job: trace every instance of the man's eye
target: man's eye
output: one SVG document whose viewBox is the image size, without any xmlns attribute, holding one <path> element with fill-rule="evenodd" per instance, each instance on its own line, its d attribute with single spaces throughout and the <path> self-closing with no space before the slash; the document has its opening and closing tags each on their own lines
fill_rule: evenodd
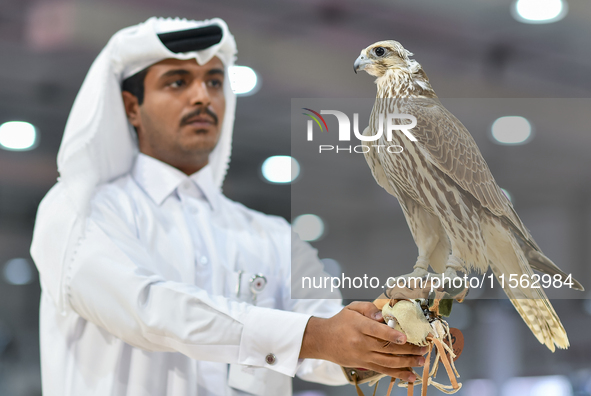
<svg viewBox="0 0 591 396">
<path fill-rule="evenodd" d="M 185 81 L 181 79 L 177 80 L 176 80 L 168 85 L 174 88 L 178 88 L 184 85 L 185 83 Z"/>
<path fill-rule="evenodd" d="M 223 84 L 222 80 L 216 79 L 211 79 L 213 80 L 209 80 L 209 82 L 208 82 L 211 87 L 220 88 L 221 88 Z"/>
</svg>

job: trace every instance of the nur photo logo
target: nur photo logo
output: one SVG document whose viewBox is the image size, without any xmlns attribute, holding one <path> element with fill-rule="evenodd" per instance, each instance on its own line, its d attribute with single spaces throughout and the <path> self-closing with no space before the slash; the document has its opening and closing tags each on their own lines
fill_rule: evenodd
<svg viewBox="0 0 591 396">
<path fill-rule="evenodd" d="M 353 113 L 353 121 L 352 126 L 349 116 L 342 111 L 334 110 L 321 110 L 318 112 L 309 108 L 302 108 L 310 113 L 301 113 L 310 118 L 307 122 L 306 137 L 308 141 L 314 141 L 314 125 L 316 124 L 321 133 L 328 132 L 328 126 L 323 115 L 332 115 L 336 117 L 338 124 L 338 141 L 351 141 L 351 129 L 356 138 L 363 142 L 375 142 L 383 138 L 384 134 L 386 142 L 392 142 L 393 138 L 393 131 L 401 131 L 412 143 L 418 139 L 409 131 L 417 125 L 417 121 L 416 117 L 410 114 L 390 113 L 381 113 L 378 118 L 378 126 L 376 135 L 365 135 L 359 131 L 359 113 Z M 319 152 L 328 151 L 333 151 L 337 153 L 341 151 L 360 153 L 367 153 L 373 148 L 379 152 L 382 148 L 390 153 L 401 153 L 404 149 L 402 146 L 394 144 L 378 144 L 374 145 L 364 144 L 353 146 L 340 147 L 338 146 L 323 144 L 319 146 Z M 396 120 L 409 120 L 410 124 L 402 124 L 396 123 Z"/>
</svg>

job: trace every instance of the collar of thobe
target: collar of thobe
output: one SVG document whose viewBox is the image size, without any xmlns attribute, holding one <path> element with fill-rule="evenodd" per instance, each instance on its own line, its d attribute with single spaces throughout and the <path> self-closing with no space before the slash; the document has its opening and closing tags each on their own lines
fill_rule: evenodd
<svg viewBox="0 0 591 396">
<path fill-rule="evenodd" d="M 195 198 L 204 198 L 208 203 L 214 212 L 219 204 L 220 192 L 215 185 L 211 168 L 209 164 L 204 167 L 200 170 L 189 176 L 176 168 L 166 163 L 140 152 L 132 171 L 132 175 L 134 179 L 138 184 L 157 205 L 162 205 L 163 202 L 176 191 L 179 196 L 191 196 Z"/>
</svg>

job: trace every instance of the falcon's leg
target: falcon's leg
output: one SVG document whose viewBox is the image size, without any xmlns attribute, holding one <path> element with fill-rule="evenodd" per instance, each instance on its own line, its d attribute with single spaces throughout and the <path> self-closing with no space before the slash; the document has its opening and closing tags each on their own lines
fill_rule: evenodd
<svg viewBox="0 0 591 396">
<path fill-rule="evenodd" d="M 461 252 L 461 248 L 457 244 L 454 239 L 450 240 L 451 252 L 447 252 L 450 254 L 446 257 L 445 266 L 441 265 L 439 268 L 435 267 L 434 268 L 439 274 L 431 274 L 429 275 L 431 278 L 436 277 L 440 279 L 440 284 L 447 286 L 450 288 L 454 288 L 453 283 L 454 279 L 463 277 L 462 275 L 458 275 L 458 272 L 466 272 L 464 265 L 463 260 L 458 257 L 457 252 Z"/>
<path fill-rule="evenodd" d="M 430 274 L 428 270 L 430 263 L 429 258 L 437 246 L 439 242 L 439 236 L 436 234 L 429 234 L 420 237 L 420 242 L 415 241 L 417 244 L 419 252 L 415 265 L 413 267 L 413 272 L 412 272 L 404 277 L 423 277 Z"/>
<path fill-rule="evenodd" d="M 408 197 L 404 199 L 399 198 L 408 224 L 418 249 L 418 256 L 412 272 L 401 276 L 405 278 L 416 277 L 421 278 L 427 276 L 435 276 L 440 275 L 427 272 L 430 264 L 436 272 L 443 272 L 446 261 L 450 252 L 449 241 L 438 217 L 428 212 L 420 205 Z"/>
<path fill-rule="evenodd" d="M 445 270 L 443 273 L 432 275 L 431 273 L 429 277 L 437 277 L 441 279 L 442 283 L 446 285 L 450 282 L 453 282 L 454 278 L 461 277 L 456 273 L 459 271 L 465 271 L 465 270 L 462 264 L 462 260 L 452 254 L 449 255 L 445 268 Z M 452 287 L 453 283 L 448 286 Z"/>
</svg>

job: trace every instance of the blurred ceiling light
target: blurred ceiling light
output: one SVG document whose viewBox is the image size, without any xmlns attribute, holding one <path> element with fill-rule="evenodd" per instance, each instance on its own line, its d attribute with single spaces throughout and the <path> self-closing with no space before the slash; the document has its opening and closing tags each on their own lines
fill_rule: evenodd
<svg viewBox="0 0 591 396">
<path fill-rule="evenodd" d="M 515 19 L 522 23 L 537 24 L 551 23 L 561 20 L 568 13 L 568 4 L 563 0 L 516 0 L 511 9 L 511 13 Z"/>
<path fill-rule="evenodd" d="M 342 273 L 342 269 L 340 263 L 337 261 L 331 258 L 323 258 L 325 259 L 321 259 L 321 260 L 324 265 L 324 271 L 330 275 L 334 277 L 341 277 Z"/>
<path fill-rule="evenodd" d="M 531 136 L 532 129 L 530 123 L 526 118 L 519 116 L 507 116 L 496 119 L 492 126 L 492 135 L 497 143 L 508 145 L 514 145 L 526 143 Z"/>
<path fill-rule="evenodd" d="M 324 231 L 324 223 L 321 218 L 316 215 L 312 214 L 304 214 L 295 218 L 292 225 L 294 232 L 296 232 L 302 240 L 307 241 L 316 241 L 323 235 Z"/>
<path fill-rule="evenodd" d="M 244 96 L 248 96 L 254 94 L 258 90 L 259 80 L 256 73 L 252 68 L 245 66 L 240 66 L 236 65 L 231 67 L 229 71 L 230 77 L 230 81 L 233 92 L 237 95 Z"/>
<path fill-rule="evenodd" d="M 31 283 L 33 279 L 33 272 L 29 263 L 27 259 L 21 258 L 15 258 L 10 260 L 5 264 L 3 274 L 4 272 L 4 277 L 7 283 L 14 285 L 25 285 Z"/>
<path fill-rule="evenodd" d="M 298 162 L 295 158 L 288 156 L 272 156 L 265 160 L 262 165 L 262 174 L 266 180 L 272 183 L 289 183 L 296 179 L 300 172 L 300 166 Z"/>
<path fill-rule="evenodd" d="M 0 148 L 13 151 L 24 151 L 33 149 L 37 142 L 37 136 L 36 129 L 31 123 L 20 121 L 9 121 L 11 122 L 6 122 L 0 125 Z"/>
</svg>

